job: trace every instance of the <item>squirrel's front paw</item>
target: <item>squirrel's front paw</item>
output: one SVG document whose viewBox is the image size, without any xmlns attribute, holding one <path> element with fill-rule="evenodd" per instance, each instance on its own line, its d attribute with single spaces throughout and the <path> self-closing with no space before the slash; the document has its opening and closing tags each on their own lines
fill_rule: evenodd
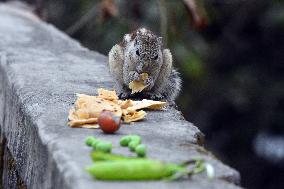
<svg viewBox="0 0 284 189">
<path fill-rule="evenodd" d="M 165 99 L 166 98 L 162 95 L 158 93 L 159 94 L 153 93 L 152 93 L 148 92 L 150 93 L 145 93 L 144 96 L 145 97 L 148 99 L 153 100 L 160 101 Z"/>
<path fill-rule="evenodd" d="M 133 81 L 139 81 L 140 79 L 140 75 L 135 71 L 131 71 L 129 74 L 129 78 L 130 82 Z"/>
<path fill-rule="evenodd" d="M 154 83 L 153 78 L 149 76 L 148 78 L 144 80 L 144 85 L 148 87 L 147 88 L 151 89 L 154 85 Z"/>
<path fill-rule="evenodd" d="M 130 98 L 131 94 L 128 92 L 123 92 L 118 95 L 119 99 L 125 99 L 123 100 Z"/>
</svg>

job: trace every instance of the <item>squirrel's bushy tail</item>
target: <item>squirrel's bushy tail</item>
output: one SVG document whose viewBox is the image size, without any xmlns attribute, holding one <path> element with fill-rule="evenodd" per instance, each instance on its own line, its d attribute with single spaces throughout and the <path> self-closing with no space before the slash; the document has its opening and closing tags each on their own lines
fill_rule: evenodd
<svg viewBox="0 0 284 189">
<path fill-rule="evenodd" d="M 179 72 L 174 69 L 173 68 L 169 77 L 168 84 L 167 84 L 163 93 L 163 94 L 169 102 L 173 102 L 176 98 L 180 92 L 181 91 L 182 81 L 180 77 L 180 76 Z"/>
</svg>

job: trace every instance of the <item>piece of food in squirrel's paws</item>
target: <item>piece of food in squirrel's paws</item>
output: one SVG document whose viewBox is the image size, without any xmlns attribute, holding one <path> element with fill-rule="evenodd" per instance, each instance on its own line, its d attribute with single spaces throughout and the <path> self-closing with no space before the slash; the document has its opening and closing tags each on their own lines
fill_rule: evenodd
<svg viewBox="0 0 284 189">
<path fill-rule="evenodd" d="M 143 81 L 147 79 L 148 78 L 148 74 L 146 73 L 141 73 L 140 75 L 140 79 Z"/>
<path fill-rule="evenodd" d="M 140 92 L 145 88 L 147 87 L 145 86 L 143 81 L 133 81 L 129 83 L 129 87 L 132 91 L 131 94 L 134 94 Z"/>
<path fill-rule="evenodd" d="M 119 117 L 115 115 L 111 112 L 107 111 L 102 111 L 104 112 L 101 112 L 99 117 L 98 119 L 98 123 L 100 127 L 101 130 L 105 133 L 113 133 L 117 131 L 120 127 L 121 117 Z"/>
<path fill-rule="evenodd" d="M 144 83 L 144 79 L 145 81 L 148 77 L 148 74 L 146 73 L 141 73 L 140 76 L 140 80 L 138 81 L 133 81 L 129 83 L 129 87 L 132 91 L 131 94 L 137 93 L 142 91 L 147 87 Z"/>
</svg>

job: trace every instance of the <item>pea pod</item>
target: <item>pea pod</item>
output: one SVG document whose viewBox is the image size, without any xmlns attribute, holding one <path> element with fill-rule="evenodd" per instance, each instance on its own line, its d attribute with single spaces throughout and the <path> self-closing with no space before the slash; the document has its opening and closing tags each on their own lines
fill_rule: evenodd
<svg viewBox="0 0 284 189">
<path fill-rule="evenodd" d="M 87 171 L 98 180 L 157 180 L 165 178 L 171 176 L 176 173 L 181 171 L 184 172 L 185 168 L 174 164 L 165 164 L 161 162 L 156 160 L 140 159 L 134 159 L 129 161 L 103 161 L 95 163 L 91 166 L 87 168 Z"/>
<path fill-rule="evenodd" d="M 130 157 L 119 155 L 106 153 L 101 151 L 94 151 L 93 153 L 92 151 L 91 157 L 94 162 L 101 161 L 115 161 L 124 160 L 128 160 L 139 159 L 136 157 Z"/>
</svg>

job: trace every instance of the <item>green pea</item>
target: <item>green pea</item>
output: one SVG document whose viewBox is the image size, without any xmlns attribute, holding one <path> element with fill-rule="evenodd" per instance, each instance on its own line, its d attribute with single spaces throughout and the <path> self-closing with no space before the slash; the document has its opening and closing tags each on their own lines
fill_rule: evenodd
<svg viewBox="0 0 284 189">
<path fill-rule="evenodd" d="M 91 136 L 90 136 L 86 138 L 85 143 L 87 146 L 92 146 L 93 142 L 97 139 L 95 137 Z"/>
<path fill-rule="evenodd" d="M 95 151 L 96 149 L 96 145 L 101 142 L 103 141 L 96 139 L 98 140 L 94 140 L 91 145 L 92 146 Z"/>
<path fill-rule="evenodd" d="M 138 146 L 141 142 L 141 137 L 137 135 L 129 135 L 122 137 L 120 140 L 120 145 L 123 146 L 128 146 L 131 151 L 135 151 L 136 146 Z"/>
<path fill-rule="evenodd" d="M 96 149 L 97 151 L 101 151 L 106 153 L 110 153 L 112 149 L 112 144 L 108 142 L 98 142 L 96 145 Z"/>
<path fill-rule="evenodd" d="M 129 136 L 131 141 L 139 141 L 137 142 L 141 143 L 141 137 L 137 135 L 127 135 Z"/>
<path fill-rule="evenodd" d="M 139 144 L 135 149 L 136 154 L 140 157 L 145 157 L 146 155 L 146 146 L 143 144 Z"/>
<path fill-rule="evenodd" d="M 128 146 L 129 142 L 131 141 L 131 137 L 129 136 L 125 136 L 121 138 L 120 141 L 120 145 L 123 146 Z"/>
<path fill-rule="evenodd" d="M 134 140 L 135 141 L 131 141 L 128 146 L 129 146 L 130 151 L 133 151 L 134 152 L 136 148 L 140 143 L 140 141 Z"/>
</svg>

